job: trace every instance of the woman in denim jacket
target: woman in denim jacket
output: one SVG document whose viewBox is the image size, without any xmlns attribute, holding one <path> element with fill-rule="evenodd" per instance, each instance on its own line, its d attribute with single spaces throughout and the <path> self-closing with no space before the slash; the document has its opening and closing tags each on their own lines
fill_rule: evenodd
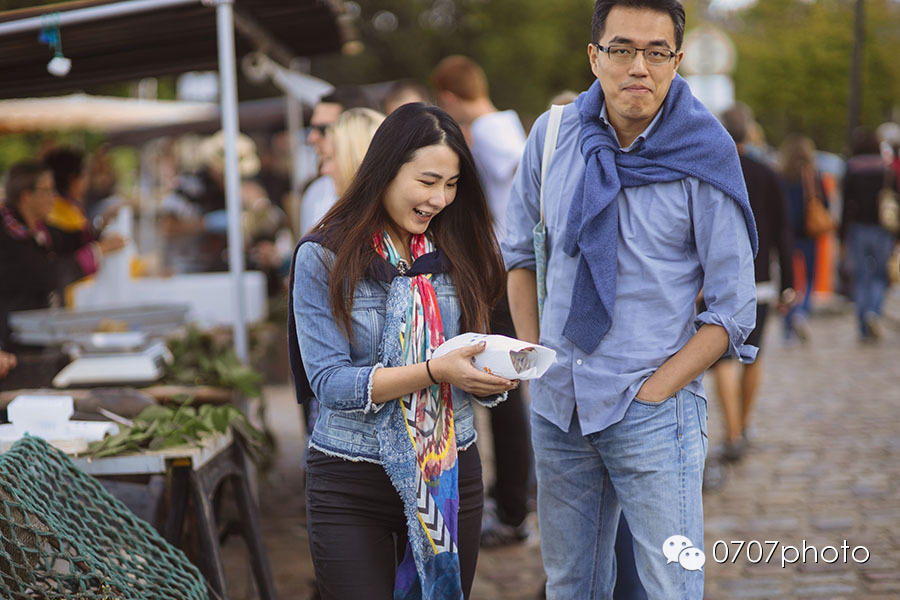
<svg viewBox="0 0 900 600">
<path fill-rule="evenodd" d="M 519 383 L 479 371 L 471 360 L 484 346 L 465 348 L 434 359 L 427 358 L 439 344 L 463 331 L 484 331 L 492 306 L 504 291 L 505 273 L 489 214 L 469 150 L 457 124 L 441 109 L 416 103 L 405 105 L 390 115 L 379 128 L 349 189 L 296 250 L 291 290 L 296 345 L 292 360 L 299 397 L 307 389 L 320 403 L 320 412 L 311 436 L 307 476 L 307 525 L 319 592 L 324 599 L 467 599 L 477 560 L 483 492 L 471 403 L 474 399 L 491 406 Z"/>
</svg>

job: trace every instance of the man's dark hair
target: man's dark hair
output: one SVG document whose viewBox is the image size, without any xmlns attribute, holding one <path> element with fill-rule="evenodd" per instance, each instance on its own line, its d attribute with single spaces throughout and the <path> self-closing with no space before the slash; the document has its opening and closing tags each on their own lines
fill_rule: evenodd
<svg viewBox="0 0 900 600">
<path fill-rule="evenodd" d="M 430 95 L 428 89 L 423 85 L 411 79 L 402 79 L 393 83 L 382 101 L 382 107 L 384 108 L 401 97 L 409 93 L 413 94 L 419 97 L 423 103 L 430 103 Z"/>
<path fill-rule="evenodd" d="M 33 160 L 23 160 L 13 165 L 7 172 L 5 185 L 6 203 L 17 210 L 22 196 L 26 191 L 35 191 L 37 182 L 41 175 L 50 171 L 48 167 L 39 161 Z"/>
<path fill-rule="evenodd" d="M 873 130 L 863 127 L 856 127 L 852 133 L 851 152 L 852 156 L 871 154 L 880 154 L 880 144 L 877 136 Z"/>
<path fill-rule="evenodd" d="M 354 108 L 374 108 L 366 93 L 360 86 L 349 84 L 338 86 L 330 93 L 320 98 L 319 102 L 324 103 L 332 103 L 341 105 L 342 110 L 348 110 Z"/>
<path fill-rule="evenodd" d="M 59 195 L 64 197 L 68 197 L 71 182 L 83 173 L 84 165 L 83 153 L 73 149 L 64 147 L 51 150 L 44 158 L 44 162 L 47 166 L 53 172 L 54 184 Z"/>
<path fill-rule="evenodd" d="M 748 136 L 750 127 L 753 117 L 751 109 L 743 103 L 737 103 L 721 113 L 720 118 L 721 123 L 731 136 L 736 144 L 744 143 Z"/>
<path fill-rule="evenodd" d="M 648 9 L 668 14 L 673 21 L 675 38 L 675 50 L 680 50 L 683 40 L 685 25 L 685 11 L 680 1 L 676 0 L 596 0 L 592 21 L 592 42 L 599 43 L 605 27 L 607 17 L 611 9 L 616 6 L 631 8 Z"/>
</svg>

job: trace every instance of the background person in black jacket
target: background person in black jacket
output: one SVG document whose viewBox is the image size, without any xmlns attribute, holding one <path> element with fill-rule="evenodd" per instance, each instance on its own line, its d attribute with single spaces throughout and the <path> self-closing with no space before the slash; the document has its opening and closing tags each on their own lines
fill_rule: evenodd
<svg viewBox="0 0 900 600">
<path fill-rule="evenodd" d="M 882 336 L 881 314 L 883 302 L 888 283 L 887 264 L 896 239 L 894 235 L 879 224 L 878 207 L 878 197 L 887 176 L 889 184 L 897 185 L 890 165 L 881 157 L 878 139 L 873 132 L 860 128 L 854 134 L 852 153 L 843 183 L 843 204 L 840 234 L 842 245 L 842 253 L 849 253 L 852 282 L 851 290 L 856 309 L 861 343 L 873 342 Z"/>
<path fill-rule="evenodd" d="M 783 310 L 794 301 L 792 254 L 793 240 L 782 183 L 776 172 L 765 164 L 750 157 L 744 152 L 744 145 L 752 118 L 749 107 L 739 104 L 722 113 L 722 123 L 735 140 L 759 237 L 759 251 L 755 261 L 755 276 L 757 288 L 757 307 L 756 326 L 745 343 L 761 348 L 754 363 L 740 365 L 736 359 L 721 359 L 714 366 L 717 394 L 722 405 L 726 429 L 726 440 L 722 455 L 725 460 L 734 461 L 740 459 L 746 447 L 746 435 L 751 413 L 762 378 L 763 362 L 762 343 L 765 324 L 772 302 Z M 771 255 L 774 251 L 777 255 L 780 271 L 780 281 L 777 286 L 772 280 L 770 272 Z"/>
<path fill-rule="evenodd" d="M 36 161 L 22 161 L 10 167 L 6 179 L 6 203 L 0 207 L 0 315 L 4 316 L 13 311 L 47 308 L 55 302 L 64 286 L 96 271 L 104 253 L 118 247 L 119 241 L 106 238 L 84 245 L 68 243 L 71 236 L 47 224 L 46 220 L 56 200 L 52 172 L 43 164 Z M 0 327 L 0 347 L 13 350 L 5 321 Z"/>
</svg>

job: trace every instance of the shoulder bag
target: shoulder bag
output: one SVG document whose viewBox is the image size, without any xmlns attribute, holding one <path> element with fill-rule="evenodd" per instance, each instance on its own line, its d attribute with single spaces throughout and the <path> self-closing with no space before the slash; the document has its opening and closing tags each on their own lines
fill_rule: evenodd
<svg viewBox="0 0 900 600">
<path fill-rule="evenodd" d="M 896 235 L 900 230 L 900 200 L 898 196 L 897 188 L 893 176 L 893 171 L 890 165 L 884 170 L 884 180 L 882 188 L 879 192 L 878 199 L 878 215 L 879 225 L 891 233 Z"/>
<path fill-rule="evenodd" d="M 552 105 L 550 111 L 543 149 L 541 168 L 541 177 L 539 197 L 540 201 L 540 220 L 533 229 L 533 242 L 535 254 L 538 308 L 538 316 L 540 321 L 547 292 L 546 283 L 547 261 L 547 249 L 546 245 L 547 235 L 544 212 L 544 182 L 556 145 L 564 105 Z"/>
<path fill-rule="evenodd" d="M 819 186 L 815 183 L 814 172 L 811 168 L 805 168 L 802 174 L 802 180 L 804 200 L 804 214 L 805 232 L 809 237 L 814 238 L 832 232 L 835 228 L 835 222 L 819 194 Z"/>
</svg>

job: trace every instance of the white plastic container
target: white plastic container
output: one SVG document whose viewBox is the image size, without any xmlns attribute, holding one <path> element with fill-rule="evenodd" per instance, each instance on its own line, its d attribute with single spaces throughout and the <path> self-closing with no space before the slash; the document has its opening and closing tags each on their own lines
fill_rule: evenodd
<svg viewBox="0 0 900 600">
<path fill-rule="evenodd" d="M 74 404 L 72 396 L 53 396 L 19 395 L 7 406 L 7 415 L 17 436 L 21 436 L 26 433 L 47 439 L 60 439 L 66 436 L 67 424 L 74 411 Z"/>
<path fill-rule="evenodd" d="M 151 383 L 164 375 L 164 363 L 171 362 L 172 356 L 162 341 L 155 341 L 139 352 L 99 354 L 86 354 L 76 359 L 60 371 L 52 380 L 54 387 L 63 388 L 78 385 L 126 384 Z"/>
<path fill-rule="evenodd" d="M 119 432 L 118 424 L 106 421 L 73 421 L 69 420 L 75 410 L 72 396 L 19 395 L 7 406 L 7 413 L 11 424 L 0 425 L 0 451 L 5 451 L 17 440 L 27 434 L 44 439 L 53 446 L 67 453 L 78 453 L 87 450 L 89 442 L 102 440 L 107 434 L 113 435 Z"/>
</svg>

